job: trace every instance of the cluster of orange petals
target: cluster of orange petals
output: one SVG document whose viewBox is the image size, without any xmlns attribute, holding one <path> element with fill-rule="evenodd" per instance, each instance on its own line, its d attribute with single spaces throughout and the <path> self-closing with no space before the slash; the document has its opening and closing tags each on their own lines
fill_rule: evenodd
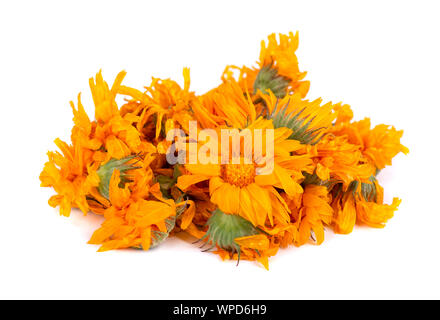
<svg viewBox="0 0 440 320">
<path fill-rule="evenodd" d="M 79 208 L 85 215 L 90 212 L 103 216 L 103 223 L 92 235 L 89 243 L 100 245 L 99 251 L 128 248 L 148 250 L 174 234 L 185 233 L 207 242 L 208 221 L 216 210 L 244 219 L 255 232 L 232 239 L 239 252 L 214 241 L 212 249 L 224 259 L 238 259 L 257 260 L 268 269 L 268 257 L 274 255 L 280 247 L 310 243 L 321 244 L 324 239 L 324 229 L 332 228 L 335 233 L 348 234 L 357 223 L 380 228 L 392 217 L 400 202 L 396 197 L 390 205 L 383 202 L 383 190 L 375 177 L 399 152 L 409 152 L 399 141 L 403 133 L 388 125 L 371 126 L 369 118 L 354 122 L 350 105 L 323 103 L 321 99 L 305 100 L 310 84 L 304 80 L 306 73 L 299 70 L 296 54 L 298 35 L 291 33 L 287 35 L 270 35 L 267 42 L 262 42 L 259 60 L 254 67 L 227 66 L 223 75 L 221 85 L 200 96 L 191 91 L 189 69 L 183 71 L 183 86 L 172 80 L 154 78 L 149 86 L 141 90 L 122 85 L 125 72 L 120 72 L 110 87 L 99 72 L 90 82 L 95 112 L 94 121 L 86 114 L 79 95 L 76 103 L 71 102 L 74 123 L 71 133 L 71 144 L 55 139 L 59 151 L 51 152 L 40 176 L 41 186 L 54 188 L 56 194 L 49 199 L 50 206 L 59 208 L 61 215 L 69 216 L 72 208 Z M 171 129 L 181 129 L 188 135 L 190 121 L 196 121 L 200 129 L 219 130 L 223 128 L 248 129 L 254 136 L 257 129 L 274 129 L 274 168 L 270 174 L 256 174 L 257 164 L 201 164 L 170 165 L 165 158 L 170 144 L 165 135 Z M 122 106 L 116 103 L 118 95 L 126 98 Z M 204 145 L 199 142 L 196 147 L 200 149 Z"/>
</svg>

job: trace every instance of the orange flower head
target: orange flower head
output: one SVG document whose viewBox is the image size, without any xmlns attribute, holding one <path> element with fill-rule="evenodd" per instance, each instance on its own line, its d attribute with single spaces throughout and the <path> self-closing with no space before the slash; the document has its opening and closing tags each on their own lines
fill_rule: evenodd
<svg viewBox="0 0 440 320">
<path fill-rule="evenodd" d="M 288 139 L 292 132 L 286 128 L 274 128 L 271 120 L 258 119 L 246 129 L 250 136 L 255 138 L 255 132 L 265 128 L 274 130 L 274 158 L 273 171 L 262 174 L 257 174 L 257 170 L 262 166 L 254 160 L 247 162 L 240 156 L 238 163 L 231 162 L 223 163 L 219 156 L 217 163 L 207 163 L 186 164 L 185 168 L 187 172 L 178 178 L 177 185 L 182 191 L 190 193 L 194 185 L 205 181 L 209 181 L 209 190 L 210 200 L 223 212 L 227 214 L 236 214 L 251 222 L 255 226 L 264 226 L 267 222 L 272 226 L 275 220 L 281 223 L 289 221 L 288 211 L 285 204 L 276 188 L 282 189 L 291 196 L 304 192 L 298 182 L 303 179 L 302 170 L 306 170 L 311 164 L 310 158 L 306 155 L 292 155 L 295 151 L 303 149 L 299 141 Z M 197 150 L 201 148 L 204 144 L 198 143 Z M 242 152 L 245 144 L 241 144 Z M 246 148 L 252 147 L 246 144 Z M 266 141 L 265 135 L 262 140 Z"/>
<path fill-rule="evenodd" d="M 146 88 L 146 92 L 142 92 L 136 89 L 124 86 L 119 87 L 118 93 L 129 96 L 132 98 L 128 104 L 123 110 L 133 115 L 139 117 L 136 127 L 139 132 L 143 133 L 145 139 L 150 140 L 155 139 L 164 138 L 166 133 L 164 129 L 175 128 L 181 128 L 187 132 L 189 121 L 194 120 L 194 113 L 191 107 L 195 97 L 194 93 L 189 91 L 190 81 L 190 74 L 188 68 L 184 68 L 183 72 L 184 80 L 184 86 L 183 88 L 175 81 L 168 79 L 162 80 L 157 78 L 153 78 L 151 85 Z M 149 124 L 154 124 L 154 135 L 149 137 L 146 130 Z"/>
<path fill-rule="evenodd" d="M 301 81 L 307 73 L 299 71 L 298 61 L 296 53 L 299 41 L 298 32 L 294 35 L 291 31 L 288 35 L 282 34 L 278 34 L 278 40 L 276 34 L 269 35 L 267 43 L 264 41 L 261 42 L 260 56 L 257 68 L 249 68 L 245 66 L 241 68 L 233 66 L 227 66 L 222 77 L 223 81 L 229 81 L 234 78 L 233 69 L 238 70 L 239 74 L 238 81 L 243 91 L 257 95 L 259 91 L 263 94 L 267 94 L 271 91 L 276 97 L 281 98 L 294 92 L 298 93 L 301 97 L 305 97 L 309 89 L 310 84 L 309 81 Z"/>
</svg>

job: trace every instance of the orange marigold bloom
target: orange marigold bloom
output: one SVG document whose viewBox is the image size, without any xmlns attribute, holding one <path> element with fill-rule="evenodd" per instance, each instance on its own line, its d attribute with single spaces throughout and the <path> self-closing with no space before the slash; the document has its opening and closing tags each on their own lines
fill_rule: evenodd
<svg viewBox="0 0 440 320">
<path fill-rule="evenodd" d="M 95 121 L 90 121 L 81 102 L 80 94 L 78 97 L 78 108 L 71 101 L 74 125 L 71 136 L 72 146 L 58 139 L 54 141 L 62 153 L 56 152 L 48 152 L 49 159 L 40 175 L 41 185 L 46 187 L 53 186 L 57 194 L 48 201 L 51 206 L 60 206 L 60 211 L 62 215 L 68 216 L 72 207 L 80 208 L 86 214 L 90 208 L 88 196 L 93 194 L 97 183 L 96 178 L 92 173 L 96 171 L 100 164 L 113 158 L 120 159 L 134 153 L 149 152 L 154 152 L 156 148 L 146 141 L 141 141 L 137 130 L 133 125 L 138 119 L 129 115 L 122 117 L 119 112 L 115 99 L 119 87 L 126 72 L 119 73 L 110 90 L 99 71 L 96 76 L 96 80 L 92 79 L 89 81 L 95 106 Z M 96 206 L 96 202 L 92 202 L 92 207 L 100 212 L 99 206 Z"/>
<path fill-rule="evenodd" d="M 401 152 L 405 154 L 409 154 L 409 149 L 401 144 L 400 140 L 403 134 L 402 130 L 398 131 L 394 127 L 383 124 L 378 125 L 371 129 L 371 122 L 369 118 L 356 122 L 343 124 L 339 126 L 336 126 L 332 133 L 338 135 L 343 135 L 348 137 L 348 141 L 353 144 L 359 145 L 362 152 L 365 157 L 380 170 L 386 166 L 392 164 L 392 160 L 397 154 Z"/>
<path fill-rule="evenodd" d="M 358 145 L 355 145 L 348 142 L 345 136 L 340 137 L 329 134 L 323 137 L 319 143 L 311 149 L 316 166 L 316 173 L 319 178 L 324 181 L 332 180 L 342 182 L 346 189 L 351 182 L 355 180 L 364 182 L 368 182 L 369 178 L 376 173 L 376 168 L 368 162 L 368 161 L 363 155 Z"/>
<path fill-rule="evenodd" d="M 295 92 L 305 97 L 309 89 L 310 84 L 309 81 L 301 81 L 306 76 L 306 72 L 300 72 L 298 65 L 298 60 L 295 53 L 298 47 L 299 40 L 298 33 L 294 35 L 291 31 L 288 35 L 280 34 L 278 40 L 276 34 L 269 35 L 268 42 L 262 41 L 259 60 L 257 68 L 249 68 L 245 66 L 241 68 L 234 66 L 227 66 L 222 77 L 223 81 L 228 81 L 234 78 L 233 69 L 238 70 L 239 74 L 238 81 L 243 91 L 256 95 L 259 89 L 263 93 L 268 93 L 268 90 L 272 91 L 277 97 L 281 98 L 288 94 Z"/>
<path fill-rule="evenodd" d="M 335 232 L 346 234 L 352 232 L 355 223 L 365 224 L 373 227 L 382 228 L 385 224 L 393 215 L 402 200 L 394 198 L 391 205 L 383 204 L 383 189 L 373 175 L 368 183 L 360 183 L 356 181 L 349 185 L 348 190 L 344 192 L 341 186 L 337 185 L 333 187 L 332 193 L 334 197 L 332 202 L 332 206 L 335 212 L 333 223 Z"/>
<path fill-rule="evenodd" d="M 54 140 L 61 152 L 48 152 L 49 161 L 45 163 L 45 165 L 40 175 L 41 187 L 53 187 L 57 194 L 49 199 L 49 204 L 53 207 L 60 206 L 60 215 L 69 216 L 72 207 L 80 209 L 85 215 L 89 209 L 87 201 L 87 196 L 90 192 L 93 186 L 91 179 L 87 179 L 87 171 L 90 165 L 93 160 L 94 150 L 100 148 L 101 142 L 91 136 L 93 127 L 80 101 L 80 96 L 78 96 L 78 110 L 76 110 L 73 103 L 71 102 L 74 118 L 73 117 L 74 125 L 71 136 L 72 146 L 58 139 Z"/>
<path fill-rule="evenodd" d="M 137 130 L 145 135 L 149 131 L 144 131 L 149 124 L 153 124 L 154 132 L 154 137 L 145 136 L 150 142 L 153 138 L 158 139 L 161 134 L 165 136 L 162 131 L 166 131 L 164 127 L 167 122 L 169 126 L 181 128 L 188 132 L 188 125 L 190 120 L 194 120 L 192 107 L 192 102 L 195 98 L 194 93 L 189 91 L 190 81 L 190 74 L 188 68 L 184 68 L 183 72 L 184 80 L 184 86 L 183 88 L 175 81 L 168 79 L 162 80 L 154 77 L 149 87 L 146 87 L 146 92 L 142 92 L 136 89 L 121 85 L 118 89 L 118 93 L 129 96 L 133 99 L 123 108 L 123 113 L 128 113 L 140 118 L 136 126 Z"/>
<path fill-rule="evenodd" d="M 95 231 L 88 243 L 95 244 L 101 244 L 99 251 L 103 251 L 133 247 L 141 247 L 145 250 L 150 249 L 153 231 L 159 231 L 165 233 L 169 232 L 166 225 L 166 219 L 175 216 L 176 212 L 176 208 L 173 200 L 168 200 L 164 199 L 156 192 L 157 199 L 153 200 L 149 200 L 133 197 L 133 192 L 127 183 L 123 188 L 119 187 L 121 182 L 119 170 L 114 170 L 110 183 L 110 200 L 111 206 L 105 210 L 104 214 L 105 220 L 100 228 Z"/>
<path fill-rule="evenodd" d="M 62 152 L 62 154 L 58 152 L 48 152 L 49 161 L 45 163 L 43 170 L 40 175 L 41 187 L 53 187 L 57 194 L 53 196 L 49 199 L 49 204 L 53 207 L 60 206 L 60 215 L 69 216 L 72 207 L 81 209 L 86 214 L 89 209 L 86 198 L 89 192 L 91 186 L 87 183 L 86 176 L 84 172 L 85 165 L 84 164 L 91 154 L 86 152 L 81 148 L 76 148 L 69 145 L 58 139 L 55 142 Z"/>
<path fill-rule="evenodd" d="M 311 162 L 307 155 L 291 155 L 294 151 L 302 148 L 298 141 L 286 139 L 291 135 L 291 130 L 284 128 L 274 130 L 274 169 L 272 173 L 256 175 L 257 164 L 253 162 L 247 165 L 242 157 L 239 164 L 220 164 L 222 158 L 218 158 L 217 164 L 186 164 L 185 167 L 189 174 L 179 176 L 177 186 L 184 191 L 189 189 L 192 185 L 209 180 L 209 190 L 211 202 L 215 203 L 224 212 L 230 214 L 237 214 L 256 225 L 264 226 L 267 217 L 272 225 L 275 218 L 279 221 L 289 222 L 289 217 L 285 208 L 285 204 L 275 187 L 282 189 L 291 197 L 304 191 L 297 181 L 303 178 L 301 171 L 309 166 Z M 259 119 L 248 127 L 250 134 L 254 135 L 254 129 L 273 128 L 271 120 Z"/>
<path fill-rule="evenodd" d="M 397 209 L 401 202 L 400 198 L 394 198 L 390 205 L 383 203 L 383 189 L 376 180 L 374 182 L 376 193 L 374 201 L 367 201 L 364 197 L 360 196 L 356 198 L 357 222 L 365 224 L 371 227 L 379 228 L 383 228 L 388 220 L 393 217 L 394 213 Z"/>
</svg>

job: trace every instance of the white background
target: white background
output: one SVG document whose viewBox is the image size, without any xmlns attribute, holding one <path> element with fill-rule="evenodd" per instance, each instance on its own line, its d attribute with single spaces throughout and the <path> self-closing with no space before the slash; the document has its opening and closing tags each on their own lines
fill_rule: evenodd
<svg viewBox="0 0 440 320">
<path fill-rule="evenodd" d="M 440 275 L 439 237 L 440 219 L 438 183 L 439 179 L 439 115 L 440 63 L 438 1 L 182 1 L 171 2 L 127 1 L 0 1 L 0 83 L 1 101 L 0 134 L 1 144 L 0 167 L 0 298 L 84 298 L 183 299 L 238 298 L 242 299 L 377 298 L 440 298 Z M 191 67 L 191 88 L 201 94 L 220 83 L 220 76 L 226 64 L 251 65 L 258 59 L 260 41 L 273 32 L 300 31 L 299 63 L 312 84 L 308 99 L 323 97 L 324 101 L 343 102 L 351 105 L 358 120 L 369 115 L 373 122 L 391 124 L 406 131 L 402 141 L 412 152 L 407 156 L 396 156 L 393 167 L 385 169 L 380 176 L 387 202 L 395 195 L 403 199 L 400 209 L 384 229 L 356 228 L 351 235 L 336 235 L 329 231 L 322 246 L 307 245 L 282 250 L 270 260 L 270 272 L 253 262 L 222 262 L 217 255 L 202 253 L 190 243 L 174 238 L 155 250 L 143 252 L 129 250 L 96 253 L 98 247 L 86 243 L 101 221 L 99 217 L 73 212 L 70 218 L 62 217 L 46 203 L 53 190 L 39 187 L 39 174 L 56 137 L 68 140 L 72 123 L 69 103 L 81 91 L 86 109 L 93 118 L 93 107 L 87 79 L 102 68 L 105 79 L 110 83 L 122 68 L 128 72 L 124 84 L 138 88 L 148 84 L 152 76 L 174 79 L 183 84 L 182 67 Z"/>
</svg>

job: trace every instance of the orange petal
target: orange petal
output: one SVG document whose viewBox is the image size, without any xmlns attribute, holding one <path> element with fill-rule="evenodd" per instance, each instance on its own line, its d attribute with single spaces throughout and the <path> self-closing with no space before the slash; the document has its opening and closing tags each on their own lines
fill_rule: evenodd
<svg viewBox="0 0 440 320">
<path fill-rule="evenodd" d="M 282 187 L 289 196 L 294 196 L 295 194 L 302 193 L 303 191 L 302 187 L 296 182 L 294 181 L 290 175 L 287 170 L 279 166 L 275 166 L 275 174 L 280 181 Z"/>
<path fill-rule="evenodd" d="M 205 180 L 209 179 L 209 177 L 204 175 L 181 175 L 183 176 L 179 176 L 177 182 L 176 186 L 180 189 L 184 191 L 190 187 L 190 186 Z"/>
<path fill-rule="evenodd" d="M 202 175 L 210 177 L 217 176 L 221 175 L 220 174 L 220 165 L 216 164 L 187 164 L 186 163 L 185 168 L 193 174 L 196 175 Z"/>
<path fill-rule="evenodd" d="M 189 206 L 182 215 L 180 228 L 184 230 L 188 228 L 188 227 L 191 223 L 194 217 L 196 209 L 195 207 L 195 203 L 193 201 L 189 200 L 188 202 Z"/>
<path fill-rule="evenodd" d="M 269 241 L 268 239 L 265 235 L 261 234 L 257 234 L 259 235 L 254 235 L 242 237 L 234 239 L 235 242 L 239 245 L 244 247 L 263 251 L 268 249 L 269 247 Z"/>
<path fill-rule="evenodd" d="M 146 251 L 149 250 L 151 243 L 151 229 L 149 226 L 148 229 L 147 227 L 143 233 L 142 232 L 141 241 L 142 249 Z"/>
</svg>

